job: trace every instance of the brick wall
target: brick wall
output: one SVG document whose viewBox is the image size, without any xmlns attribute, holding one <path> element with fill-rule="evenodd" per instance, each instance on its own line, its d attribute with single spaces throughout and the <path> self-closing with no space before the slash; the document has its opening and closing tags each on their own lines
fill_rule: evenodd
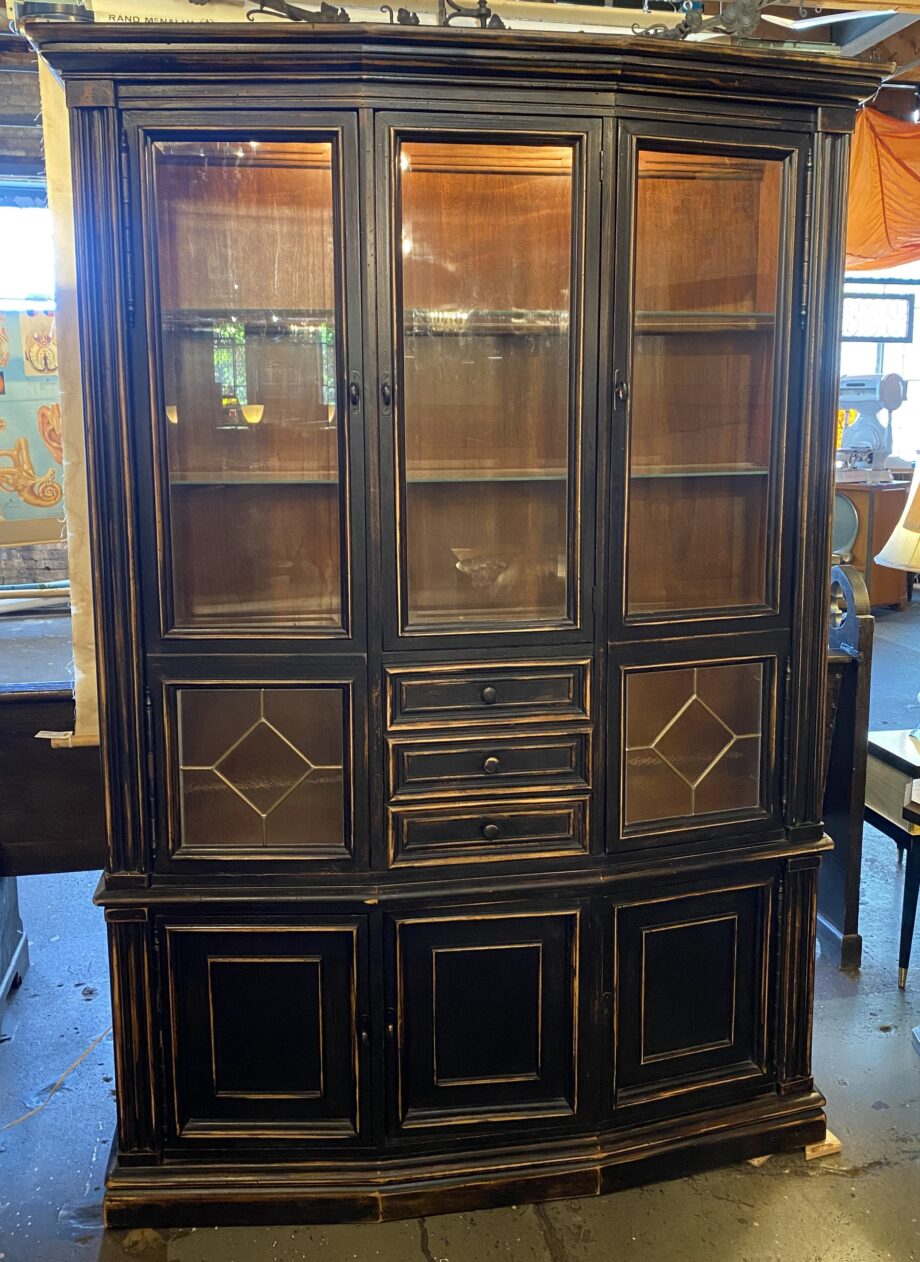
<svg viewBox="0 0 920 1262">
<path fill-rule="evenodd" d="M 50 582 L 68 578 L 67 546 L 65 541 L 18 547 L 9 546 L 0 549 L 0 585 Z"/>
<path fill-rule="evenodd" d="M 5 157 L 40 160 L 42 155 L 42 140 L 39 122 L 40 100 L 36 58 L 24 40 L 9 33 L 5 6 L 0 1 L 0 160 Z"/>
</svg>

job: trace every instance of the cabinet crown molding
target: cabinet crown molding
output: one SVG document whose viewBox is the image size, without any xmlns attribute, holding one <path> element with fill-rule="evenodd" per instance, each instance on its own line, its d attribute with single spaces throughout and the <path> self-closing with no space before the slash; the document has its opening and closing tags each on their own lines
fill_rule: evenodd
<svg viewBox="0 0 920 1262">
<path fill-rule="evenodd" d="M 279 72 L 312 75 L 343 81 L 379 82 L 400 71 L 421 82 L 449 68 L 460 77 L 498 84 L 539 80 L 582 91 L 608 91 L 625 88 L 646 93 L 677 90 L 708 91 L 737 100 L 770 100 L 785 95 L 800 106 L 852 108 L 873 95 L 892 65 L 798 52 L 780 52 L 705 43 L 663 44 L 650 37 L 601 36 L 569 31 L 542 32 L 370 24 L 317 26 L 274 24 L 72 24 L 43 21 L 23 23 L 24 34 L 63 80 L 95 80 L 126 75 L 139 82 L 155 80 L 166 94 L 173 91 L 172 82 L 184 76 L 192 56 L 198 73 L 226 74 L 228 62 L 240 57 L 241 72 L 234 84 Z M 101 105 L 90 95 L 71 104 Z"/>
</svg>

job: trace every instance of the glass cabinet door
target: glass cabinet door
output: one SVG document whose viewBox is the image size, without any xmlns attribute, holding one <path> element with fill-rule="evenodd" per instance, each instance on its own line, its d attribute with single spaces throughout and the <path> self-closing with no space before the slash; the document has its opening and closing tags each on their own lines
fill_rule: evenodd
<svg viewBox="0 0 920 1262">
<path fill-rule="evenodd" d="M 426 138 L 398 137 L 391 153 L 394 180 L 395 410 L 400 626 L 403 631 L 461 632 L 487 628 L 565 626 L 577 620 L 579 478 L 581 438 L 579 348 L 582 297 L 577 277 L 582 225 L 583 138 L 487 136 L 461 142 L 434 132 Z"/>
<path fill-rule="evenodd" d="M 626 563 L 626 615 L 646 616 L 770 607 L 777 598 L 768 545 L 777 443 L 775 380 L 781 312 L 783 257 L 782 212 L 787 159 L 714 150 L 690 152 L 639 143 L 634 157 L 633 200 L 631 370 L 629 374 L 629 475 Z"/>
<path fill-rule="evenodd" d="M 293 628 L 333 634 L 347 627 L 347 460 L 343 336 L 342 227 L 337 189 L 341 157 L 338 136 L 294 141 L 264 139 L 159 139 L 152 144 L 162 392 L 158 405 L 161 480 L 166 483 L 162 549 L 167 553 L 162 581 L 166 629 Z"/>
</svg>

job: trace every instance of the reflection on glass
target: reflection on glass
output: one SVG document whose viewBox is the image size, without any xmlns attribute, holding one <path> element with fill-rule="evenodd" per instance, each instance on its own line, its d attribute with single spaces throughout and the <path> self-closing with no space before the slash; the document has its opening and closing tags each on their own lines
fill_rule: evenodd
<svg viewBox="0 0 920 1262">
<path fill-rule="evenodd" d="M 638 162 L 631 397 L 627 605 L 628 613 L 715 609 L 763 604 L 766 600 L 766 541 L 772 436 L 774 348 L 777 306 L 781 164 L 774 160 L 642 150 Z"/>
<path fill-rule="evenodd" d="M 336 629 L 342 625 L 340 415 L 336 407 L 337 319 L 331 142 L 163 141 L 155 146 L 157 227 L 166 448 L 169 474 L 169 516 L 174 616 L 179 626 L 280 625 Z"/>
<path fill-rule="evenodd" d="M 626 679 L 625 825 L 757 808 L 761 803 L 761 748 L 764 671 L 762 662 L 632 671 Z"/>
<path fill-rule="evenodd" d="M 197 849 L 342 849 L 346 842 L 345 797 L 345 700 L 342 688 L 181 688 L 178 695 L 179 767 L 182 847 Z"/>
<path fill-rule="evenodd" d="M 573 258 L 573 146 L 403 141 L 399 152 L 401 245 L 399 256 L 402 343 L 400 429 L 403 523 L 403 602 L 406 625 L 436 627 L 565 621 L 571 608 L 573 546 L 569 523 L 575 494 L 570 386 L 570 352 Z"/>
</svg>

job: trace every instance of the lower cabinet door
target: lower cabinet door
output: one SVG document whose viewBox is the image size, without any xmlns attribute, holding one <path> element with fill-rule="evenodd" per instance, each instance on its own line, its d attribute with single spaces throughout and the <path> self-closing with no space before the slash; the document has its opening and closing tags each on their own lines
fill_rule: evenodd
<svg viewBox="0 0 920 1262">
<path fill-rule="evenodd" d="M 389 923 L 394 962 L 388 1026 L 393 1087 L 389 1111 L 390 1133 L 410 1135 L 443 1127 L 456 1135 L 462 1127 L 497 1127 L 572 1118 L 578 1109 L 579 1048 L 581 907 L 548 911 L 486 912 L 479 908 L 442 915 L 394 917 Z"/>
<path fill-rule="evenodd" d="M 629 1114 L 638 1105 L 655 1114 L 686 1110 L 691 1101 L 702 1106 L 760 1088 L 768 1079 L 768 968 L 771 928 L 772 884 L 771 880 L 708 892 L 665 893 L 658 898 L 619 905 L 613 908 L 614 976 L 608 983 L 614 994 L 615 1080 L 614 1105 Z"/>
<path fill-rule="evenodd" d="M 172 1140 L 208 1143 L 242 1141 L 358 1141 L 364 1126 L 364 1084 L 368 1075 L 361 1032 L 365 1017 L 365 925 L 362 917 L 303 922 L 163 923 L 166 999 L 169 1015 Z"/>
</svg>

